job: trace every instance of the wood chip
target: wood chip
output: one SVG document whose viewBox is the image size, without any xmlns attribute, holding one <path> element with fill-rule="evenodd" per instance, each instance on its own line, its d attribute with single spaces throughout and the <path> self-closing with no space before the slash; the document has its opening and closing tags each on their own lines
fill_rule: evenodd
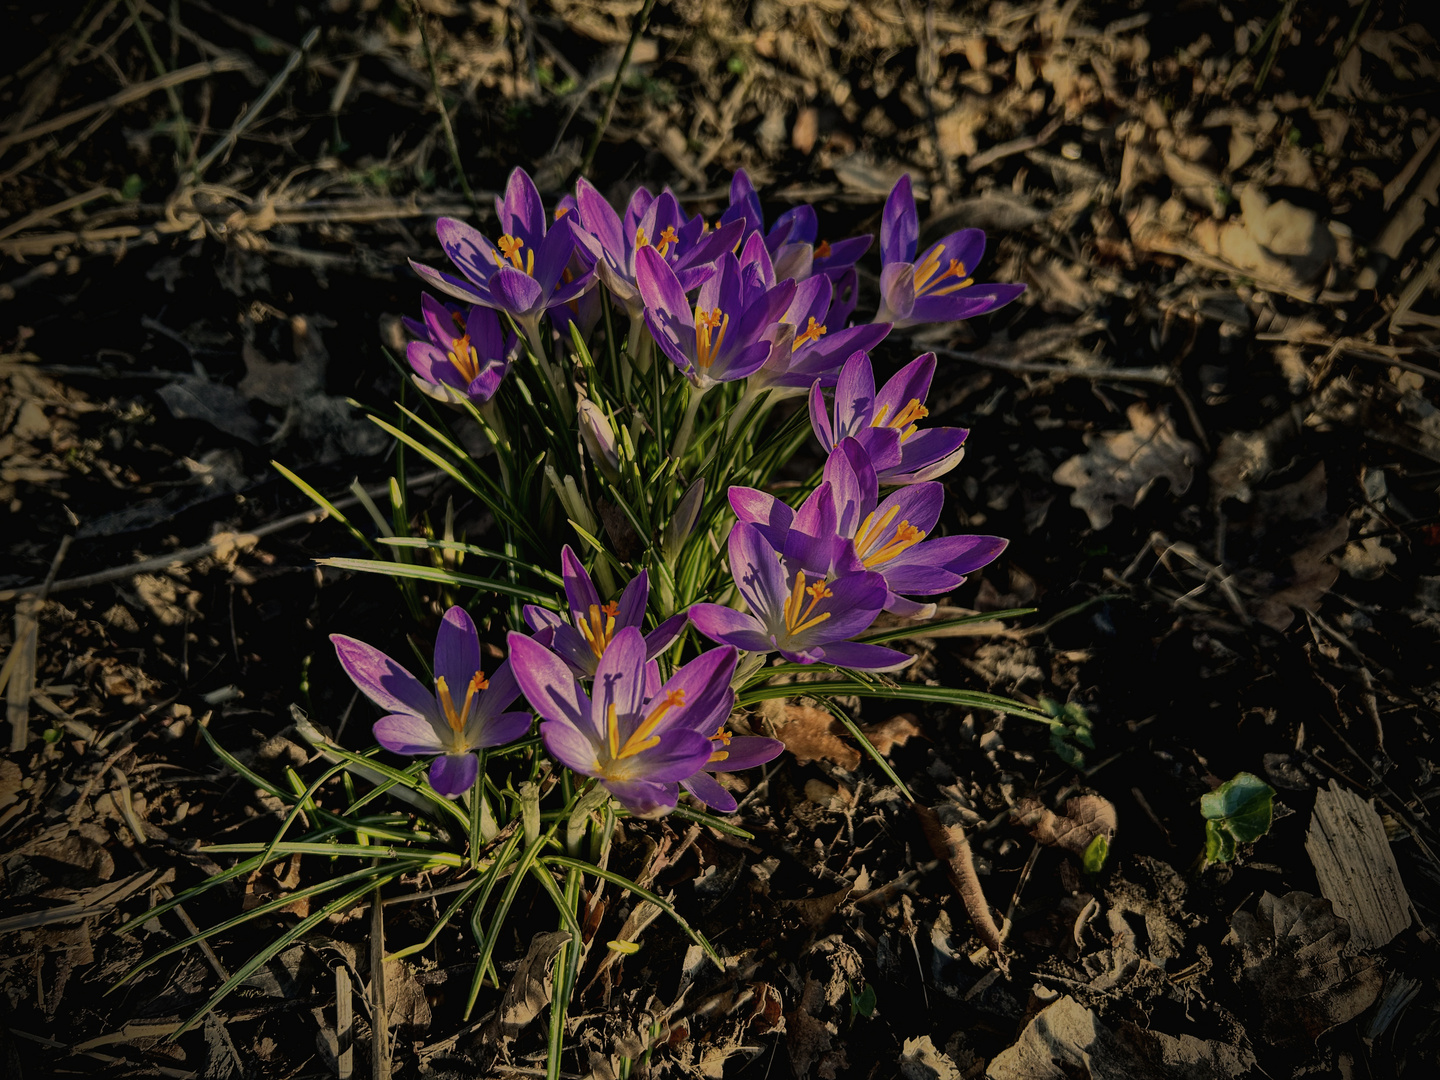
<svg viewBox="0 0 1440 1080">
<path fill-rule="evenodd" d="M 1358 951 L 1383 946 L 1410 925 L 1412 905 L 1389 844 L 1381 818 L 1371 803 L 1332 780 L 1328 790 L 1318 790 L 1314 811 L 1305 846 L 1315 869 L 1321 892 L 1333 905 L 1336 913 L 1346 919 L 1351 927 L 1351 948 Z"/>
</svg>

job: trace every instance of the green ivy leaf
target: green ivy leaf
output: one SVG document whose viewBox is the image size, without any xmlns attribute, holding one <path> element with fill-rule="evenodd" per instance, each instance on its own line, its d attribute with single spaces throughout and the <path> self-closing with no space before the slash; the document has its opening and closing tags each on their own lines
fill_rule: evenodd
<svg viewBox="0 0 1440 1080">
<path fill-rule="evenodd" d="M 857 992 L 851 987 L 850 997 L 851 1013 L 850 1019 L 852 1024 L 857 1017 L 869 1018 L 873 1013 L 877 1003 L 877 995 L 873 985 L 867 984 L 861 991 Z"/>
<path fill-rule="evenodd" d="M 1253 842 L 1266 834 L 1272 825 L 1274 789 L 1252 773 L 1241 772 L 1209 794 L 1202 796 L 1200 803 L 1201 812 L 1206 821 L 1206 859 L 1212 862 L 1227 862 L 1234 857 L 1236 844 Z"/>
</svg>

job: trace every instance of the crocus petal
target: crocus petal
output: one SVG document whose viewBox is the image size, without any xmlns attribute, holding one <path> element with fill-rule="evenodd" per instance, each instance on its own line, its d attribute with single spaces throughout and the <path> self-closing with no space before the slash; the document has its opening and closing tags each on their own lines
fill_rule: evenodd
<svg viewBox="0 0 1440 1080">
<path fill-rule="evenodd" d="M 564 625 L 563 617 L 556 613 L 536 605 L 525 605 L 522 609 L 523 618 L 532 631 L 537 632 L 547 629 L 553 631 L 557 626 Z"/>
<path fill-rule="evenodd" d="M 856 352 L 847 359 L 839 374 L 835 390 L 835 427 L 834 434 L 836 441 L 855 434 L 868 425 L 875 414 L 876 396 L 873 368 L 869 357 L 862 352 Z"/>
<path fill-rule="evenodd" d="M 589 734 L 564 721 L 548 720 L 539 726 L 542 740 L 549 754 L 566 767 L 582 775 L 593 776 L 598 774 L 600 768 L 597 755 L 598 745 Z"/>
<path fill-rule="evenodd" d="M 579 221 L 587 232 L 597 239 L 606 254 L 623 263 L 626 246 L 620 219 L 611 205 L 590 182 L 582 177 L 576 183 L 576 197 Z"/>
<path fill-rule="evenodd" d="M 443 677 L 457 707 L 461 705 L 471 680 L 481 670 L 480 651 L 477 632 L 472 620 L 460 606 L 452 606 L 443 616 L 436 638 L 433 657 L 433 669 L 437 680 Z"/>
<path fill-rule="evenodd" d="M 663 621 L 653 630 L 645 634 L 644 638 L 648 660 L 653 660 L 670 647 L 683 632 L 688 622 L 688 615 L 684 612 L 680 612 Z"/>
<path fill-rule="evenodd" d="M 510 661 L 505 660 L 489 675 L 487 688 L 481 692 L 480 703 L 476 712 L 485 715 L 493 715 L 506 708 L 520 696 L 520 688 Z"/>
<path fill-rule="evenodd" d="M 385 654 L 369 645 L 344 635 L 334 634 L 329 638 L 335 646 L 340 663 L 357 687 L 379 707 L 393 713 L 407 713 L 424 717 L 439 714 L 434 695 L 410 673 Z"/>
<path fill-rule="evenodd" d="M 675 782 L 689 777 L 700 770 L 708 761 L 712 751 L 712 745 L 708 737 L 687 729 L 673 729 L 660 735 L 660 742 L 649 749 L 612 765 L 623 765 L 633 761 L 631 778 L 662 782 Z"/>
<path fill-rule="evenodd" d="M 910 178 L 908 172 L 897 181 L 887 199 L 882 215 L 880 238 L 882 261 L 887 265 L 894 262 L 908 263 L 913 261 L 919 236 L 918 219 Z"/>
<path fill-rule="evenodd" d="M 436 758 L 430 768 L 428 776 L 431 787 L 439 794 L 451 798 L 459 796 L 469 790 L 474 784 L 479 774 L 479 763 L 477 755 L 470 753 L 461 754 L 444 754 Z"/>
<path fill-rule="evenodd" d="M 997 284 L 973 286 L 950 295 L 917 297 L 911 311 L 900 320 L 899 325 L 907 326 L 929 323 L 957 321 L 988 313 L 1012 301 L 1025 291 L 1026 286 L 1019 284 Z"/>
<path fill-rule="evenodd" d="M 821 381 L 817 380 L 812 386 L 809 398 L 809 409 L 812 429 L 821 445 L 828 454 L 836 444 L 828 410 L 823 395 Z"/>
<path fill-rule="evenodd" d="M 592 580 L 571 546 L 567 544 L 561 551 L 562 577 L 570 609 L 575 618 L 587 618 L 591 605 L 599 606 L 601 602 Z"/>
<path fill-rule="evenodd" d="M 877 414 L 883 410 L 888 418 L 892 419 L 912 400 L 925 402 L 937 364 L 936 355 L 932 352 L 921 355 L 901 368 L 875 396 L 874 408 Z"/>
<path fill-rule="evenodd" d="M 723 749 L 728 755 L 725 759 L 713 763 L 716 768 L 722 771 L 738 771 L 766 763 L 780 755 L 784 749 L 784 744 L 776 739 L 747 736 L 735 736 Z"/>
<path fill-rule="evenodd" d="M 648 598 L 648 571 L 643 570 L 626 584 L 617 603 L 617 611 L 616 620 L 617 626 L 639 626 L 642 622 Z"/>
<path fill-rule="evenodd" d="M 532 707 L 546 720 L 561 721 L 580 728 L 590 729 L 590 703 L 569 667 L 555 654 L 530 638 L 512 631 L 507 637 L 511 667 L 522 692 Z"/>
<path fill-rule="evenodd" d="M 823 648 L 823 656 L 826 661 L 841 667 L 881 672 L 897 671 L 911 664 L 917 658 L 906 653 L 881 646 L 849 641 L 827 642 Z"/>
<path fill-rule="evenodd" d="M 784 636 L 783 617 L 768 623 L 785 649 L 808 649 L 852 637 L 868 628 L 883 607 L 888 592 L 882 574 L 868 572 L 843 576 L 828 583 L 827 587 L 831 594 L 816 611 L 830 613 L 830 618 L 797 634 Z"/>
<path fill-rule="evenodd" d="M 472 226 L 453 218 L 442 217 L 437 221 L 436 232 L 441 246 L 447 256 L 471 282 L 478 284 L 487 282 L 500 264 L 498 251 L 486 237 Z"/>
<path fill-rule="evenodd" d="M 509 267 L 497 269 L 490 279 L 491 305 L 505 311 L 518 318 L 535 315 L 540 311 L 545 293 L 538 281 L 527 274 Z"/>
<path fill-rule="evenodd" d="M 764 631 L 761 623 L 752 616 L 718 604 L 699 603 L 691 606 L 689 610 L 690 621 L 700 633 L 714 641 L 728 644 L 747 651 L 763 653 L 773 651 L 774 645 L 770 636 Z"/>
<path fill-rule="evenodd" d="M 598 662 L 593 684 L 592 720 L 597 730 L 604 730 L 609 707 L 614 705 L 618 717 L 630 719 L 632 728 L 644 702 L 646 652 L 643 637 L 636 627 L 626 627 L 617 631 Z M 622 740 L 629 735 L 623 722 L 620 727 Z"/>
<path fill-rule="evenodd" d="M 721 813 L 731 813 L 737 808 L 738 804 L 732 795 L 727 791 L 708 773 L 702 771 L 680 782 L 681 786 L 703 804 L 711 809 Z"/>
<path fill-rule="evenodd" d="M 407 713 L 384 716 L 373 725 L 372 731 L 377 742 L 386 749 L 395 753 L 410 755 L 427 755 L 443 751 L 450 746 L 450 740 L 442 736 L 436 725 L 426 718 Z"/>
<path fill-rule="evenodd" d="M 477 305 L 471 309 L 466 321 L 466 334 L 481 361 L 504 359 L 506 353 L 504 333 L 498 314 L 491 308 Z"/>
<path fill-rule="evenodd" d="M 528 245 L 535 245 L 546 232 L 546 224 L 543 203 L 535 184 L 522 168 L 516 167 L 509 178 L 503 200 L 496 198 L 497 215 L 506 233 L 519 237 Z"/>
<path fill-rule="evenodd" d="M 633 815 L 644 818 L 651 818 L 661 816 L 673 809 L 678 799 L 678 792 L 674 785 L 647 781 L 606 781 L 602 785 Z"/>
<path fill-rule="evenodd" d="M 433 385 L 450 386 L 463 391 L 466 385 L 463 377 L 446 354 L 429 342 L 413 341 L 407 344 L 407 358 L 412 368 L 421 379 Z"/>
<path fill-rule="evenodd" d="M 739 655 L 733 646 L 708 650 L 679 669 L 662 687 L 656 696 L 662 698 L 668 693 L 679 692 L 683 697 L 683 703 L 668 710 L 658 731 L 663 731 L 679 725 L 710 737 L 729 716 L 735 697 L 730 685 Z"/>
<path fill-rule="evenodd" d="M 789 591 L 789 583 L 774 550 L 766 543 L 764 537 L 756 527 L 741 522 L 732 527 L 728 540 L 728 553 L 731 572 L 743 597 L 753 613 L 768 627 L 783 621 L 782 604 Z"/>
<path fill-rule="evenodd" d="M 505 745 L 525 736 L 529 733 L 534 718 L 530 712 L 515 711 L 500 713 L 486 718 L 485 725 L 479 737 L 470 742 L 471 746 L 478 749 Z"/>
<path fill-rule="evenodd" d="M 917 305 L 913 265 L 907 262 L 896 262 L 886 265 L 882 270 L 880 286 L 881 302 L 875 321 L 891 322 L 900 326 L 909 326 L 914 321 L 911 317 Z"/>
<path fill-rule="evenodd" d="M 892 592 L 887 598 L 884 610 L 889 613 L 898 617 L 922 620 L 932 619 L 938 607 L 933 601 L 924 603 L 909 599 Z"/>
<path fill-rule="evenodd" d="M 410 265 L 417 275 L 433 287 L 446 294 L 471 303 L 486 304 L 491 303 L 489 289 L 484 284 L 470 283 L 410 259 Z"/>
<path fill-rule="evenodd" d="M 882 482 L 888 484 L 909 484 L 936 478 L 950 472 L 963 457 L 967 430 L 958 428 L 931 428 L 920 431 L 900 444 L 900 461 L 884 469 L 881 476 Z"/>
</svg>

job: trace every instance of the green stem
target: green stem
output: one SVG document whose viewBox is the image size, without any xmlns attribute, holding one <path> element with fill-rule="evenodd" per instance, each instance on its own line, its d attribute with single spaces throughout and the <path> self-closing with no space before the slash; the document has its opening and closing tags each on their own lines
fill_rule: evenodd
<svg viewBox="0 0 1440 1080">
<path fill-rule="evenodd" d="M 691 384 L 689 392 L 689 398 L 680 428 L 672 445 L 670 456 L 678 461 L 682 459 L 692 435 L 699 406 L 705 391 Z"/>
</svg>

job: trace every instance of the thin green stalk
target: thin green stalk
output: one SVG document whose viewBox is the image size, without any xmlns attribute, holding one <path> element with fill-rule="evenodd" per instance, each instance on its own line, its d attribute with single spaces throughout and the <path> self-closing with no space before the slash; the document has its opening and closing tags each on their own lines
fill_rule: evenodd
<svg viewBox="0 0 1440 1080">
<path fill-rule="evenodd" d="M 691 384 L 689 391 L 689 398 L 683 418 L 670 452 L 671 459 L 676 462 L 682 460 L 693 432 L 696 415 L 705 391 Z"/>
<path fill-rule="evenodd" d="M 175 115 L 175 145 L 181 161 L 188 162 L 193 152 L 188 123 L 176 86 L 166 86 L 165 90 L 170 106 Z M 126 0 L 136 30 L 141 39 L 157 76 L 163 78 L 168 72 L 150 36 L 135 0 Z"/>
<path fill-rule="evenodd" d="M 435 97 L 448 150 L 461 188 L 477 217 L 482 217 L 482 210 L 470 186 L 462 163 L 458 145 L 438 79 L 438 74 L 426 29 L 424 14 L 417 0 L 412 0 L 412 8 L 417 26 L 433 92 Z"/>
<path fill-rule="evenodd" d="M 587 175 L 604 134 L 611 120 L 625 72 L 628 67 L 635 45 L 648 23 L 649 18 L 655 4 L 655 0 L 646 0 L 634 24 L 610 88 L 602 116 L 593 135 L 579 170 L 580 175 Z"/>
</svg>

